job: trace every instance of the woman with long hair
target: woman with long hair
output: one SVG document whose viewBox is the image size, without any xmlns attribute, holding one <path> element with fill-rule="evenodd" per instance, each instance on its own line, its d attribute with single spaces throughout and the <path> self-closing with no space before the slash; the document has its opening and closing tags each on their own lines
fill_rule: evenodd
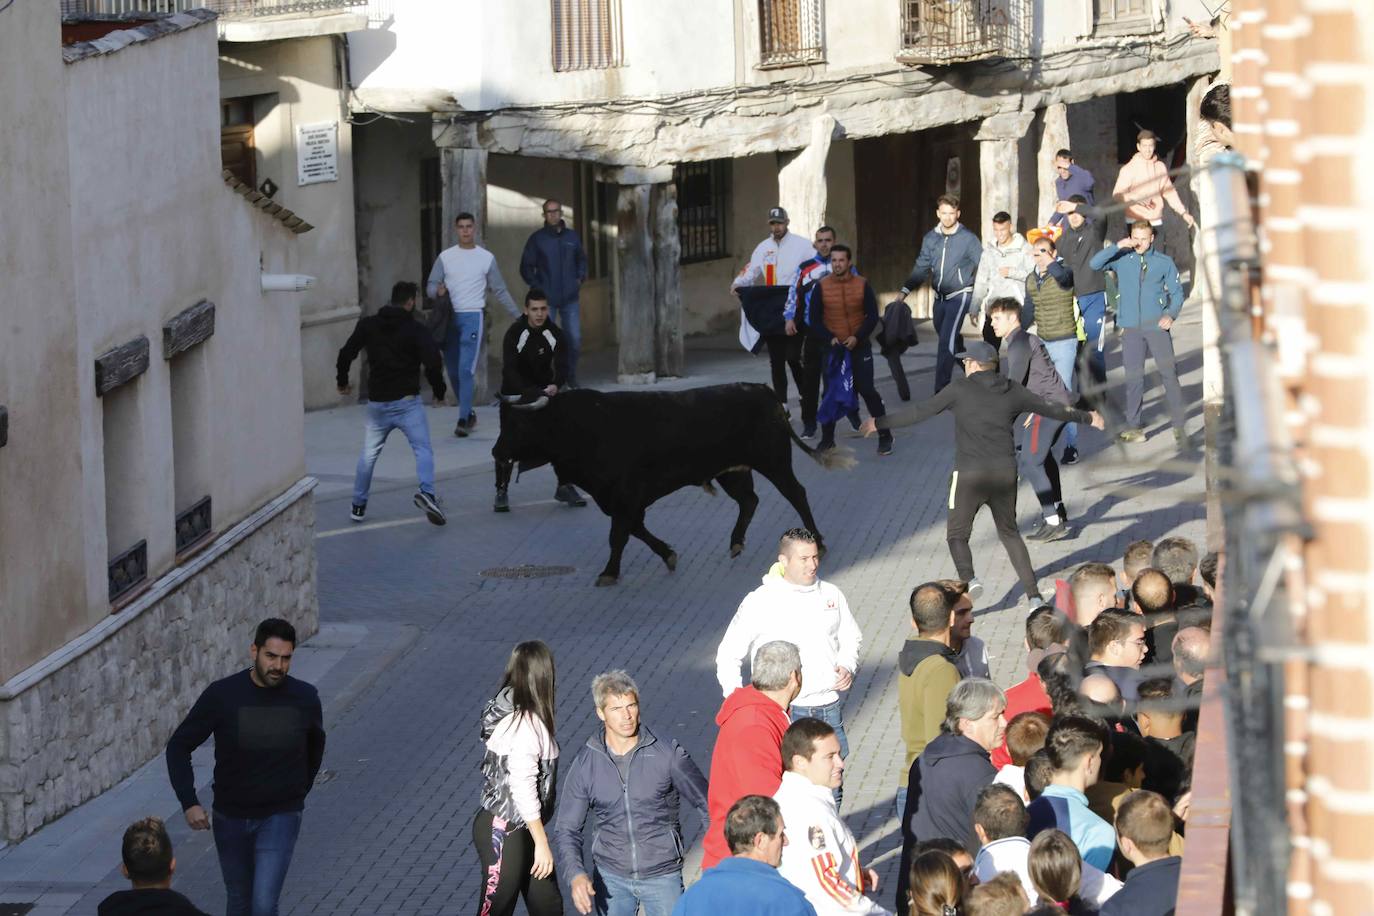
<svg viewBox="0 0 1374 916">
<path fill-rule="evenodd" d="M 1098 912 L 1079 898 L 1083 862 L 1078 849 L 1070 837 L 1058 829 L 1042 830 L 1031 843 L 1028 858 L 1028 870 L 1031 881 L 1039 896 L 1039 903 L 1052 905 L 1071 916 L 1085 916 Z"/>
<path fill-rule="evenodd" d="M 935 849 L 921 854 L 913 860 L 909 871 L 910 916 L 958 916 L 967 887 L 965 876 L 949 854 Z"/>
<path fill-rule="evenodd" d="M 479 916 L 511 916 L 519 898 L 523 898 L 530 916 L 562 916 L 562 897 L 554 872 L 554 860 L 543 822 L 552 811 L 559 748 L 554 736 L 555 665 L 551 650 L 541 641 L 526 641 L 513 648 L 497 695 L 485 705 L 481 719 L 481 736 L 486 749 L 482 764 L 481 806 L 473 823 L 473 840 L 483 867 L 483 882 L 479 892 Z"/>
</svg>

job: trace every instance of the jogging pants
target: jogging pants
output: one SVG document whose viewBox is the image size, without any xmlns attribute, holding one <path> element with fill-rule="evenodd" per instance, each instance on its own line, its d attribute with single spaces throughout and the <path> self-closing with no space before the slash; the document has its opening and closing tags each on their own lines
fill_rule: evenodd
<svg viewBox="0 0 1374 916">
<path fill-rule="evenodd" d="M 1174 429 L 1184 430 L 1186 416 L 1170 333 L 1156 326 L 1140 328 L 1126 328 L 1122 336 L 1122 349 L 1126 380 L 1125 401 L 1126 425 L 1133 428 L 1140 426 L 1145 382 L 1145 352 L 1148 347 L 1162 382 Z"/>
<path fill-rule="evenodd" d="M 1026 547 L 1018 529 L 1016 519 L 1017 473 L 1013 467 L 1005 470 L 963 472 L 955 470 L 951 482 L 947 521 L 947 539 L 951 555 L 959 578 L 967 582 L 976 576 L 969 541 L 974 518 L 985 504 L 990 508 L 999 537 L 1011 563 L 1028 595 L 1039 595 L 1038 582 Z"/>
<path fill-rule="evenodd" d="M 971 292 L 966 291 L 947 297 L 936 296 L 933 306 L 933 321 L 937 335 L 936 346 L 936 368 L 933 393 L 939 393 L 951 380 L 957 354 L 963 352 L 962 326 L 972 298 Z"/>
<path fill-rule="evenodd" d="M 1056 506 L 1063 500 L 1058 465 L 1053 453 L 1054 447 L 1067 425 L 1063 422 L 1031 413 L 1029 426 L 1018 426 L 1019 452 L 1019 462 L 1022 475 L 1032 487 L 1046 517 L 1056 513 Z M 1024 423 L 1024 419 L 1018 419 L 1018 424 Z"/>
<path fill-rule="evenodd" d="M 768 335 L 764 337 L 769 357 L 772 386 L 780 402 L 786 404 L 788 396 L 787 372 L 789 368 L 800 393 L 805 390 L 802 362 L 803 336 L 799 333 L 795 335 Z"/>
<path fill-rule="evenodd" d="M 799 330 L 797 337 L 802 339 L 801 350 L 802 376 L 798 384 L 800 397 L 801 415 L 804 426 L 816 424 L 825 347 L 821 341 L 809 333 Z"/>
<path fill-rule="evenodd" d="M 547 878 L 537 879 L 530 875 L 534 856 L 534 840 L 526 827 L 508 830 L 506 821 L 482 809 L 476 815 L 473 826 L 473 839 L 482 867 L 478 906 L 478 916 L 511 916 L 515 911 L 517 900 L 523 897 L 529 916 L 562 916 L 563 902 L 555 874 L 551 873 Z"/>
</svg>

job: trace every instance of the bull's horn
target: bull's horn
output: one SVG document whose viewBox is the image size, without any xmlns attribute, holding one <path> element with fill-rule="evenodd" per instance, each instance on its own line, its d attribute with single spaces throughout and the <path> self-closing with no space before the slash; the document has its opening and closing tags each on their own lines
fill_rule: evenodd
<svg viewBox="0 0 1374 916">
<path fill-rule="evenodd" d="M 527 404 L 522 404 L 514 403 L 510 404 L 511 408 L 516 410 L 531 411 L 542 409 L 550 402 L 548 396 L 541 396 L 534 401 Z"/>
<path fill-rule="evenodd" d="M 501 401 L 508 404 L 513 404 L 518 402 L 523 396 L 518 394 L 508 395 L 502 394 L 498 396 Z"/>
</svg>

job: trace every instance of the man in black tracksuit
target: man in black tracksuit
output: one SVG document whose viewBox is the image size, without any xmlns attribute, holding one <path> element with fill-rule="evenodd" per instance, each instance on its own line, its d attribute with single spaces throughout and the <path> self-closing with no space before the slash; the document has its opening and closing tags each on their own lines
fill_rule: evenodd
<svg viewBox="0 0 1374 916">
<path fill-rule="evenodd" d="M 513 323 L 504 336 L 501 391 L 503 416 L 512 403 L 527 404 L 557 395 L 569 379 L 570 339 L 549 317 L 549 304 L 545 293 L 540 288 L 531 288 L 525 296 L 524 315 Z M 515 462 L 496 457 L 494 448 L 493 455 L 496 462 L 496 493 L 494 512 L 509 512 L 508 487 Z M 586 506 L 586 501 L 573 485 L 559 480 L 555 492 L 555 499 L 572 506 Z"/>
<path fill-rule="evenodd" d="M 917 406 L 866 421 L 861 430 L 867 436 L 878 430 L 916 424 L 945 411 L 953 409 L 956 421 L 956 454 L 947 521 L 947 541 L 959 578 L 969 582 L 969 597 L 976 599 L 984 588 L 975 575 L 969 541 L 973 520 L 985 503 L 991 509 L 998 535 L 1024 587 L 1030 607 L 1041 602 L 1037 579 L 1016 521 L 1017 470 L 1012 427 L 1021 414 L 1033 413 L 1063 421 L 1090 423 L 1100 430 L 1104 425 L 1101 415 L 1053 403 L 997 373 L 998 353 L 983 341 L 967 343 L 963 358 L 965 378 L 953 381 L 939 393 Z"/>
</svg>

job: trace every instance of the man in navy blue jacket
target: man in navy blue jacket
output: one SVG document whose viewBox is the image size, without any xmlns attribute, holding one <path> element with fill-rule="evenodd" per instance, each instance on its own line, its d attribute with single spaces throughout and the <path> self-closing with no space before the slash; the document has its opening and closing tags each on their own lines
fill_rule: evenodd
<svg viewBox="0 0 1374 916">
<path fill-rule="evenodd" d="M 568 879 L 574 905 L 579 913 L 636 913 L 642 904 L 646 916 L 669 916 L 682 892 L 682 841 L 678 817 L 679 798 L 697 810 L 704 826 L 707 821 L 707 781 L 683 748 L 674 739 L 657 737 L 639 721 L 639 689 L 627 673 L 618 669 L 596 676 L 591 687 L 598 717 L 605 723 L 604 732 L 591 736 L 572 761 L 561 788 L 552 839 L 559 872 Z M 586 873 L 583 852 L 583 828 L 589 810 L 595 821 L 591 876 Z"/>
<path fill-rule="evenodd" d="M 561 202 L 547 199 L 542 206 L 544 225 L 529 236 L 522 254 L 519 271 L 527 286 L 540 288 L 546 293 L 554 321 L 570 339 L 567 387 L 575 387 L 581 340 L 579 294 L 580 284 L 587 278 L 587 261 L 579 235 L 563 221 Z"/>
<path fill-rule="evenodd" d="M 1173 813 L 1163 797 L 1147 790 L 1137 790 L 1129 795 L 1118 808 L 1115 821 L 1120 851 L 1133 865 L 1122 888 L 1103 905 L 1099 913 L 1104 916 L 1174 916 L 1181 868 L 1181 858 L 1167 854 L 1174 827 Z"/>
<path fill-rule="evenodd" d="M 928 281 L 934 290 L 933 321 L 937 335 L 937 359 L 933 393 L 938 393 L 951 381 L 956 355 L 963 351 L 961 328 L 970 306 L 976 274 L 983 252 L 982 244 L 974 233 L 959 223 L 959 200 L 951 195 L 942 195 L 937 202 L 938 225 L 925 235 L 918 256 L 898 298 L 903 302 L 909 293 Z"/>
<path fill-rule="evenodd" d="M 784 846 L 788 844 L 781 812 L 777 802 L 765 796 L 746 795 L 734 803 L 724 820 L 724 832 L 731 854 L 704 873 L 672 910 L 672 916 L 816 916 L 816 911 L 801 890 L 781 876 L 778 870 Z"/>
</svg>

